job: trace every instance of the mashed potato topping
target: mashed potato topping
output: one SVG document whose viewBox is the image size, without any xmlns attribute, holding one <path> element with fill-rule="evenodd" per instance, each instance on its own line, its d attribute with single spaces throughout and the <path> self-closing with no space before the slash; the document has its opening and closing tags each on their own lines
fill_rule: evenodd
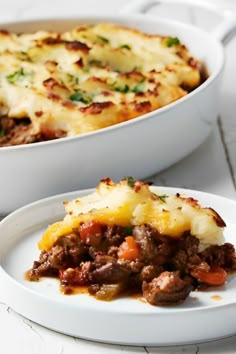
<svg viewBox="0 0 236 354">
<path fill-rule="evenodd" d="M 134 180 L 132 177 L 126 177 L 118 183 L 115 183 L 109 178 L 101 180 L 95 191 L 89 195 L 72 200 L 64 203 L 66 214 L 64 220 L 55 223 L 49 226 L 39 243 L 40 250 L 49 250 L 60 237 L 68 234 L 85 222 L 90 221 L 94 221 L 108 225 L 118 225 L 126 227 L 147 224 L 157 230 L 160 235 L 167 236 L 171 238 L 178 239 L 187 232 L 199 239 L 200 243 L 200 251 L 211 245 L 220 245 L 224 243 L 223 230 L 225 223 L 217 213 L 211 208 L 201 207 L 197 200 L 181 194 L 167 195 L 159 192 L 157 187 L 151 188 L 148 183 Z"/>
<path fill-rule="evenodd" d="M 192 56 L 187 47 L 176 37 L 146 34 L 136 30 L 109 23 L 102 23 L 95 25 L 81 25 L 69 31 L 63 33 L 42 31 L 18 34 L 0 30 L 0 115 L 14 120 L 18 123 L 28 117 L 30 124 L 28 134 L 37 138 L 37 134 L 41 134 L 39 139 L 47 139 L 81 134 L 116 124 L 142 115 L 164 106 L 182 97 L 201 84 L 200 62 Z M 1 134 L 6 134 L 8 126 L 12 126 L 13 122 L 0 126 Z"/>
</svg>

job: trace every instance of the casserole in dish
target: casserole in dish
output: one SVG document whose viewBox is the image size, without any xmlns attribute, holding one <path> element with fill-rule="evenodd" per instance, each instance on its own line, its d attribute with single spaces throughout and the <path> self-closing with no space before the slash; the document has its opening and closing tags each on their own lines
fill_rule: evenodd
<svg viewBox="0 0 236 354">
<path fill-rule="evenodd" d="M 0 107 L 1 111 L 0 126 L 0 146 L 7 146 L 31 143 L 78 135 L 114 125 L 134 118 L 162 107 L 182 97 L 200 85 L 204 78 L 201 63 L 194 58 L 183 43 L 176 37 L 172 37 L 146 34 L 140 31 L 122 26 L 106 23 L 101 23 L 96 25 L 80 25 L 66 32 L 37 31 L 33 33 L 24 33 L 16 34 L 3 30 L 0 34 L 1 48 L 0 65 L 1 69 L 0 78 Z"/>
</svg>

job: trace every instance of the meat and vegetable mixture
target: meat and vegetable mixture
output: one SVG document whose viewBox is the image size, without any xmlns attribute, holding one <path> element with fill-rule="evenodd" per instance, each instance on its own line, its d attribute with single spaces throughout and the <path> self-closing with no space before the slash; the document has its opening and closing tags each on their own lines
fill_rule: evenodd
<svg viewBox="0 0 236 354">
<path fill-rule="evenodd" d="M 39 244 L 41 251 L 39 258 L 27 274 L 30 280 L 36 281 L 45 276 L 53 276 L 60 279 L 61 287 L 65 294 L 73 293 L 76 288 L 86 286 L 90 294 L 101 300 L 111 300 L 123 294 L 138 293 L 149 303 L 157 306 L 178 304 L 186 299 L 192 290 L 213 286 L 221 286 L 226 282 L 227 273 L 236 269 L 236 259 L 234 245 L 222 242 L 222 230 L 225 226 L 224 222 L 214 210 L 200 207 L 196 200 L 184 197 L 178 194 L 172 196 L 153 194 L 147 184 L 128 178 L 115 185 L 110 179 L 103 180 L 94 194 L 65 204 L 68 213 L 64 220 L 49 226 Z M 125 221 L 124 209 L 128 215 L 129 223 Z M 145 215 L 144 208 L 148 207 L 150 211 Z M 201 222 L 201 227 L 195 225 L 196 221 Z M 153 220 L 153 214 L 159 221 Z M 198 234 L 193 233 L 199 228 Z"/>
</svg>

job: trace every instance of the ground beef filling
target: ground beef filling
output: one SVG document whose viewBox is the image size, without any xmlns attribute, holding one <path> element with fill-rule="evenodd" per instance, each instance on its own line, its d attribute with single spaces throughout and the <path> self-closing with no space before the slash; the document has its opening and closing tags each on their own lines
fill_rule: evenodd
<svg viewBox="0 0 236 354">
<path fill-rule="evenodd" d="M 45 141 L 52 140 L 60 138 L 65 137 L 65 132 L 61 131 L 51 131 L 47 130 L 36 133 L 34 132 L 32 124 L 28 118 L 19 119 L 15 119 L 6 117 L 0 117 L 0 147 L 29 144 L 34 143 Z"/>
<path fill-rule="evenodd" d="M 109 226 L 93 223 L 92 228 L 81 228 L 66 236 L 61 236 L 50 250 L 41 252 L 39 259 L 35 261 L 32 268 L 28 272 L 29 279 L 33 281 L 45 276 L 54 276 L 59 278 L 62 286 L 68 291 L 74 287 L 87 286 L 89 293 L 99 299 L 110 300 L 130 290 L 140 293 L 150 304 L 160 306 L 177 304 L 184 301 L 191 291 L 203 285 L 202 280 L 198 276 L 199 272 L 209 273 L 212 268 L 217 267 L 226 272 L 236 270 L 236 259 L 234 246 L 228 243 L 221 246 L 211 246 L 199 253 L 199 240 L 187 233 L 177 240 L 161 235 L 154 229 L 148 225 L 137 226 L 130 228 L 126 228 L 115 225 Z M 129 249 L 126 248 L 129 243 Z"/>
</svg>

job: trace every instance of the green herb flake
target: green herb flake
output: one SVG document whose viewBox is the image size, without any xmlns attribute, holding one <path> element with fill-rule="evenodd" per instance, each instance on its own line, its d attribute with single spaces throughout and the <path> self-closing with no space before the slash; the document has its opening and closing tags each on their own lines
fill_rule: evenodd
<svg viewBox="0 0 236 354">
<path fill-rule="evenodd" d="M 65 81 L 68 83 L 72 83 L 76 85 L 80 84 L 79 83 L 79 78 L 71 74 L 67 73 L 65 77 Z M 63 80 L 61 80 L 61 84 L 64 84 Z"/>
<path fill-rule="evenodd" d="M 98 39 L 104 43 L 108 44 L 110 42 L 108 38 L 107 40 L 107 38 L 100 35 L 96 36 L 98 37 Z"/>
<path fill-rule="evenodd" d="M 23 51 L 22 51 L 18 53 L 19 58 L 22 60 L 29 60 L 28 55 L 28 53 Z"/>
<path fill-rule="evenodd" d="M 89 63 L 91 65 L 99 67 L 102 67 L 103 65 L 102 61 L 98 60 L 97 60 L 93 59 L 95 60 L 90 60 Z"/>
<path fill-rule="evenodd" d="M 117 83 L 117 81 L 112 82 L 114 83 L 110 83 L 110 84 L 112 87 L 114 89 Z"/>
<path fill-rule="evenodd" d="M 169 196 L 165 194 L 162 195 L 157 195 L 157 196 L 164 204 L 166 202 L 166 198 Z"/>
<path fill-rule="evenodd" d="M 142 83 L 138 83 L 140 84 L 135 85 L 133 89 L 132 90 L 133 93 L 137 93 L 142 92 L 145 90 L 145 85 Z"/>
<path fill-rule="evenodd" d="M 174 45 L 178 45 L 180 44 L 180 40 L 176 37 L 171 37 L 167 39 L 166 42 L 166 46 L 169 47 L 173 46 Z"/>
<path fill-rule="evenodd" d="M 4 129 L 2 128 L 0 128 L 0 138 L 4 136 L 5 136 L 6 133 Z"/>
<path fill-rule="evenodd" d="M 127 44 L 121 44 L 119 47 L 119 48 L 124 49 L 126 49 L 131 50 L 131 46 Z"/>
<path fill-rule="evenodd" d="M 89 67 L 83 67 L 83 69 L 82 69 L 84 73 L 88 73 L 90 71 Z"/>
<path fill-rule="evenodd" d="M 133 177 L 129 176 L 125 177 L 125 179 L 126 180 L 129 187 L 133 188 L 135 184 L 135 181 Z"/>
<path fill-rule="evenodd" d="M 71 101 L 75 101 L 85 103 L 83 104 L 88 104 L 92 102 L 92 98 L 88 96 L 86 96 L 83 92 L 79 91 L 74 92 L 70 97 L 69 97 Z"/>
<path fill-rule="evenodd" d="M 66 78 L 67 82 L 70 82 L 68 83 L 73 82 L 74 78 L 74 76 L 68 73 L 66 74 Z M 63 84 L 63 81 L 62 82 Z"/>
<path fill-rule="evenodd" d="M 67 74 L 67 82 L 70 83 L 75 84 L 73 85 L 78 85 L 79 83 L 79 78 L 76 76 L 70 75 L 72 74 Z"/>
<path fill-rule="evenodd" d="M 143 92 L 145 90 L 145 86 L 143 82 L 145 81 L 145 78 L 142 78 L 139 83 L 132 88 L 128 87 L 130 86 L 126 84 L 123 86 L 116 86 L 116 82 L 115 82 L 111 85 L 115 91 L 122 93 L 134 93 Z"/>
<path fill-rule="evenodd" d="M 133 67 L 132 71 L 142 72 L 141 71 L 143 70 L 141 66 L 136 66 L 134 67 Z"/>
<path fill-rule="evenodd" d="M 21 68 L 17 71 L 16 71 L 13 73 L 6 76 L 7 81 L 11 84 L 15 84 L 18 80 L 21 80 L 27 76 L 30 76 L 34 73 L 32 72 L 26 72 L 25 73 L 24 68 Z"/>
<path fill-rule="evenodd" d="M 130 226 L 124 227 L 124 230 L 123 230 L 126 235 L 128 236 L 132 235 L 132 230 L 134 229 Z"/>
<path fill-rule="evenodd" d="M 126 85 L 122 87 L 118 86 L 116 86 L 115 85 L 114 90 L 121 93 L 126 93 L 130 92 L 130 89 L 128 85 L 126 83 Z"/>
</svg>

